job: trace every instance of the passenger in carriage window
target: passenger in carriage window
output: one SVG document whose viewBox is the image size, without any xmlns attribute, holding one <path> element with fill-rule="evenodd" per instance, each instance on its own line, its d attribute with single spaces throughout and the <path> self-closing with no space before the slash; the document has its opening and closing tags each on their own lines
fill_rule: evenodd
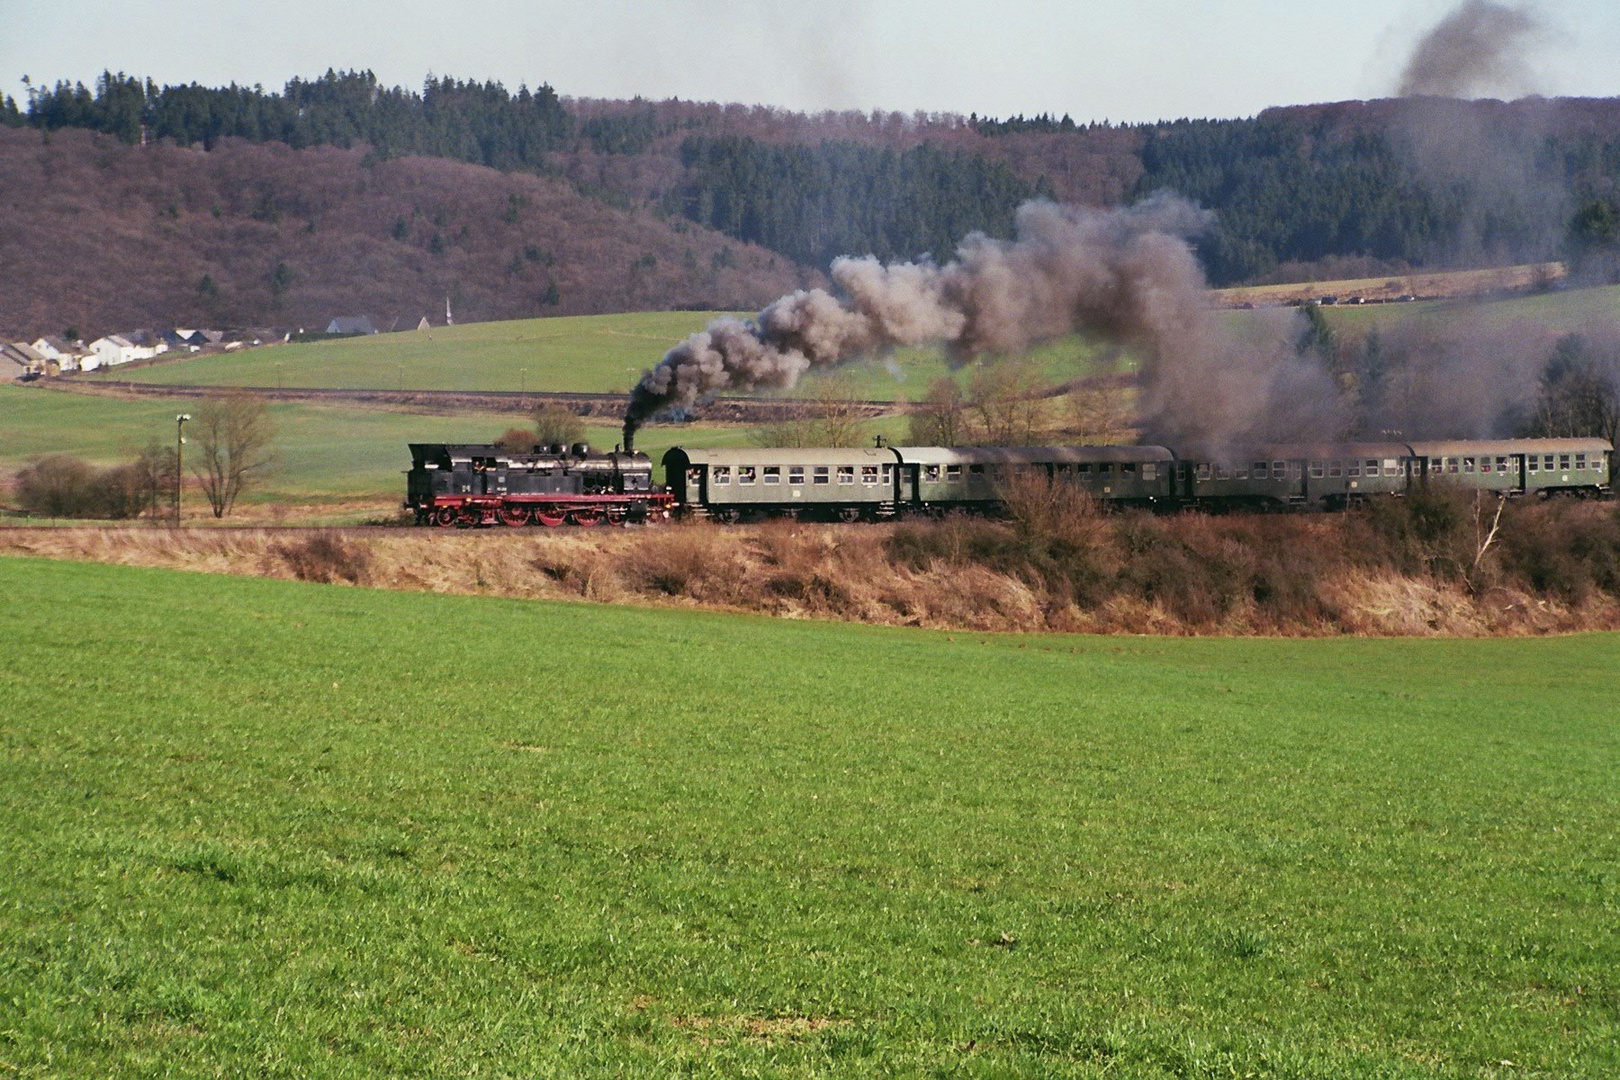
<svg viewBox="0 0 1620 1080">
<path fill-rule="evenodd" d="M 1462 460 L 1462 472 L 1466 474 L 1472 474 L 1475 470 L 1475 459 L 1472 457 L 1464 457 Z"/>
</svg>

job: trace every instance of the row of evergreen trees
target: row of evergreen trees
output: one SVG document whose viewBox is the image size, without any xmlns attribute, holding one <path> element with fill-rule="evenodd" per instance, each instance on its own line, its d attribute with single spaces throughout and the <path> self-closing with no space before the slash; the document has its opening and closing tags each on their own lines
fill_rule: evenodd
<svg viewBox="0 0 1620 1080">
<path fill-rule="evenodd" d="M 143 138 L 169 138 L 183 145 L 211 146 L 223 137 L 283 142 L 295 147 L 368 144 L 380 155 L 410 153 L 447 157 L 503 169 L 533 168 L 542 165 L 546 153 L 570 144 L 576 136 L 574 120 L 550 86 L 510 93 L 500 83 L 429 78 L 420 92 L 383 86 L 371 72 L 329 72 L 314 80 L 292 79 L 279 94 L 259 87 L 162 86 L 122 74 L 103 73 L 92 88 L 60 81 L 50 88 L 31 88 L 26 115 L 11 101 L 0 113 L 0 121 L 45 129 L 88 128 L 134 143 Z"/>
<path fill-rule="evenodd" d="M 824 266 L 841 254 L 871 254 L 885 260 L 929 257 L 939 261 L 949 258 L 964 235 L 975 230 L 1001 236 L 1010 234 L 1014 210 L 1023 200 L 1051 193 L 1043 184 L 1029 184 L 1006 167 L 970 153 L 943 150 L 925 143 L 903 151 L 848 142 L 825 142 L 815 146 L 769 144 L 746 136 L 686 138 L 680 151 L 687 179 L 666 197 L 664 209 L 737 238 L 759 244 L 810 265 Z"/>
<path fill-rule="evenodd" d="M 1137 196 L 1170 189 L 1216 212 L 1216 225 L 1201 241 L 1201 256 L 1214 283 L 1230 284 L 1261 277 L 1283 262 L 1310 263 L 1332 256 L 1354 256 L 1420 265 L 1528 262 L 1573 255 L 1614 241 L 1617 215 L 1612 194 L 1620 177 L 1620 143 L 1591 134 L 1569 137 L 1488 132 L 1468 148 L 1469 163 L 1427 161 L 1421 137 L 1397 130 L 1339 127 L 1283 114 L 1238 121 L 1186 121 L 1145 129 Z"/>
</svg>

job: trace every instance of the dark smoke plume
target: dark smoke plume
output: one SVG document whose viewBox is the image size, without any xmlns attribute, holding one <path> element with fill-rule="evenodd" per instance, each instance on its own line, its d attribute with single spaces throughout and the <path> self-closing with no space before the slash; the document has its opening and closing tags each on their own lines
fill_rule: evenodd
<svg viewBox="0 0 1620 1080">
<path fill-rule="evenodd" d="M 1424 36 L 1408 62 L 1401 79 L 1399 95 L 1403 97 L 1423 96 L 1464 98 L 1504 88 L 1521 89 L 1528 80 L 1524 49 L 1543 27 L 1539 19 L 1526 7 L 1509 5 L 1487 0 L 1466 0 Z"/>
<path fill-rule="evenodd" d="M 1003 241 L 971 233 L 948 264 L 882 264 L 873 258 L 841 258 L 830 269 L 835 291 L 799 291 L 777 300 L 749 321 L 721 318 L 675 347 L 634 388 L 624 424 L 627 442 L 642 423 L 664 407 L 688 407 L 718 391 L 791 387 L 805 371 L 883 355 L 897 347 L 942 342 L 955 359 L 1022 353 L 1034 344 L 1081 330 L 1133 348 L 1141 359 L 1144 422 L 1150 436 L 1196 442 L 1297 437 L 1340 426 L 1330 382 L 1319 368 L 1297 357 L 1281 331 L 1250 341 L 1230 341 L 1211 308 L 1205 278 L 1186 239 L 1206 226 L 1209 215 L 1183 200 L 1159 195 L 1133 207 L 1104 211 L 1031 202 L 1018 209 L 1015 240 Z"/>
</svg>

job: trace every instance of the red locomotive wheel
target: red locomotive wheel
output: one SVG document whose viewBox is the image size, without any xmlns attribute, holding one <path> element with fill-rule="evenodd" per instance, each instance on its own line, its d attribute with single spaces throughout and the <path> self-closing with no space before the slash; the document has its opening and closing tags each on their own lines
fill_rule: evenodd
<svg viewBox="0 0 1620 1080">
<path fill-rule="evenodd" d="M 628 513 L 627 508 L 620 506 L 613 506 L 607 508 L 605 512 L 608 524 L 613 525 L 618 525 L 624 522 Z"/>
<path fill-rule="evenodd" d="M 499 519 L 503 525 L 513 527 L 521 527 L 529 524 L 531 517 L 531 513 L 528 507 L 522 506 L 502 506 L 498 513 Z"/>
<path fill-rule="evenodd" d="M 437 526 L 447 528 L 453 527 L 457 524 L 459 516 L 457 509 L 449 506 L 442 506 L 435 511 L 432 519 Z"/>
<path fill-rule="evenodd" d="M 567 519 L 567 512 L 561 508 L 549 507 L 542 507 L 535 510 L 535 519 L 542 525 L 549 528 L 561 527 Z"/>
<path fill-rule="evenodd" d="M 604 515 L 598 508 L 580 508 L 572 511 L 570 517 L 576 525 L 583 527 L 592 527 L 601 523 Z"/>
</svg>

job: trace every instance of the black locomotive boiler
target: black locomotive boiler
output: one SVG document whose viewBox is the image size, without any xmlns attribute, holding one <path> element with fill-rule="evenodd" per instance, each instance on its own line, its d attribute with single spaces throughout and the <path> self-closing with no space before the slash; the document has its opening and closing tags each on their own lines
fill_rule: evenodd
<svg viewBox="0 0 1620 1080">
<path fill-rule="evenodd" d="M 409 444 L 413 465 L 407 476 L 406 507 L 415 511 L 416 524 L 446 527 L 599 525 L 668 518 L 674 498 L 652 482 L 652 462 L 646 454 L 618 451 L 597 454 L 586 444 L 534 446 L 518 453 L 492 444 Z"/>
</svg>

